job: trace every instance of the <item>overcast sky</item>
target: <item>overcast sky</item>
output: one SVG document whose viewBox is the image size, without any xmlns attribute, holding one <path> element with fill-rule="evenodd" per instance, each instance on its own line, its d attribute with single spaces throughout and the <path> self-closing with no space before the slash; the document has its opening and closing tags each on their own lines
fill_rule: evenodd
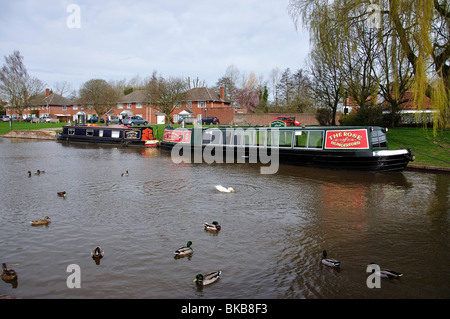
<svg viewBox="0 0 450 319">
<path fill-rule="evenodd" d="M 208 86 L 214 86 L 219 78 L 224 75 L 228 66 L 235 65 L 241 73 L 248 74 L 252 72 L 267 79 L 271 70 L 276 67 L 283 70 L 289 67 L 293 72 L 304 66 L 309 48 L 309 37 L 306 31 L 297 30 L 287 10 L 288 0 L 230 0 L 226 1 L 194 0 L 107 1 L 95 0 L 43 1 L 21 0 L 0 0 L 0 43 L 1 65 L 5 64 L 3 57 L 18 49 L 24 57 L 24 62 L 30 74 L 45 82 L 49 88 L 57 82 L 68 81 L 77 91 L 81 84 L 93 78 L 109 80 L 129 80 L 137 75 L 143 78 L 151 75 L 154 70 L 165 77 L 176 76 L 195 78 L 206 81 Z"/>
</svg>

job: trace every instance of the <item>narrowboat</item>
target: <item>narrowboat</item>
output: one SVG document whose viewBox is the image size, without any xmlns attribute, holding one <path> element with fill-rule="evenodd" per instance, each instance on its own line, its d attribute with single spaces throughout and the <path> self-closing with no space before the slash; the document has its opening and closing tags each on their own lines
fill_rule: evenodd
<svg viewBox="0 0 450 319">
<path fill-rule="evenodd" d="M 104 144 L 119 144 L 125 146 L 133 145 L 149 147 L 158 146 L 158 141 L 154 138 L 153 129 L 152 127 L 136 127 L 116 125 L 102 126 L 86 124 L 88 125 L 69 125 L 63 126 L 62 132 L 57 134 L 57 140 L 61 142 L 89 143 Z"/>
<path fill-rule="evenodd" d="M 281 164 L 297 165 L 330 169 L 351 170 L 375 172 L 402 171 L 410 161 L 414 161 L 414 156 L 409 149 L 403 149 L 389 150 L 386 135 L 387 129 L 376 126 L 359 127 L 227 127 L 204 127 L 165 129 L 161 146 L 162 150 L 171 150 L 173 160 L 175 156 L 195 156 L 194 160 L 211 163 L 212 161 L 229 163 L 233 162 L 267 163 L 268 156 L 272 156 L 271 160 L 277 160 Z"/>
</svg>

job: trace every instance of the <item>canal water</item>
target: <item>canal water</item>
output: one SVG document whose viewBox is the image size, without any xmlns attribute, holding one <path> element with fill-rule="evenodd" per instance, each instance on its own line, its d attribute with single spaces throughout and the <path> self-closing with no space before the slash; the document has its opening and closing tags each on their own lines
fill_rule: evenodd
<svg viewBox="0 0 450 319">
<path fill-rule="evenodd" d="M 0 236 L 0 260 L 18 273 L 17 285 L 0 281 L 0 294 L 26 298 L 264 298 L 272 299 L 373 298 L 448 298 L 450 294 L 450 175 L 408 171 L 392 174 L 378 174 L 334 171 L 281 165 L 276 175 L 261 175 L 258 164 L 174 164 L 169 154 L 152 149 L 66 144 L 49 141 L 14 140 L 0 138 L 1 211 Z M 370 262 L 404 273 L 399 280 L 380 279 L 378 288 L 369 288 L 367 284 L 370 275 L 372 284 L 377 282 L 367 268 Z M 222 270 L 221 280 L 209 286 L 197 288 L 193 280 L 197 274 Z M 174 259 L 174 250 L 192 240 L 194 252 L 190 257 Z M 342 261 L 339 270 L 320 264 L 323 249 L 328 251 L 328 256 Z M 98 245 L 105 250 L 105 257 L 97 265 L 89 254 Z M 204 231 L 204 222 L 218 221 L 223 228 L 217 234 Z M 51 225 L 32 227 L 29 221 L 46 216 L 51 217 Z M 214 188 L 218 184 L 236 189 L 234 193 L 220 193 Z M 27 171 L 35 172 L 39 169 L 46 173 L 29 177 Z M 67 191 L 66 199 L 56 196 L 59 191 Z M 69 265 L 77 265 L 79 270 L 72 270 Z M 130 172 L 128 177 L 120 176 L 125 171 Z M 68 288 L 79 283 L 81 288 Z"/>
</svg>

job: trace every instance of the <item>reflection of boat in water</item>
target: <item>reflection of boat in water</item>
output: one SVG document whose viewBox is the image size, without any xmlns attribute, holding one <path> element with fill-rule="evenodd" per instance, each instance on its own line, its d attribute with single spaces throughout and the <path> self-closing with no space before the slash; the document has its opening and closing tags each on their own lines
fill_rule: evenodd
<svg viewBox="0 0 450 319">
<path fill-rule="evenodd" d="M 278 157 L 279 163 L 331 169 L 377 172 L 402 171 L 414 157 L 409 149 L 389 150 L 387 145 L 386 130 L 380 127 L 249 127 L 241 128 L 237 127 L 229 128 L 222 127 L 214 128 L 208 127 L 165 129 L 161 145 L 162 149 L 179 151 L 180 155 L 186 153 L 205 158 L 211 156 L 216 159 L 224 158 L 228 164 L 231 159 L 239 163 L 244 159 L 251 163 L 263 162 L 264 157 L 274 155 Z"/>
<path fill-rule="evenodd" d="M 131 145 L 136 145 L 150 147 L 155 147 L 159 145 L 159 141 L 154 138 L 153 127 L 136 127 L 112 125 L 110 126 L 82 125 L 67 125 L 63 127 L 63 131 L 57 134 L 57 140 L 63 142 L 95 143 L 96 144 L 117 144 L 126 146 Z"/>
</svg>

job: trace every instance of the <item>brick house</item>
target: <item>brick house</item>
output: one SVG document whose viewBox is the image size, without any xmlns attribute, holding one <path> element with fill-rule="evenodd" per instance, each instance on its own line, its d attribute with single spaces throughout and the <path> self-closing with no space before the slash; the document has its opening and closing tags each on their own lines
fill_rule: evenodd
<svg viewBox="0 0 450 319">
<path fill-rule="evenodd" d="M 171 115 L 176 122 L 180 113 L 184 114 L 188 113 L 192 117 L 198 119 L 214 116 L 219 118 L 221 124 L 228 124 L 232 122 L 234 117 L 234 108 L 229 101 L 225 100 L 224 95 L 224 88 L 220 87 L 220 94 L 206 87 L 194 88 L 188 91 L 186 101 L 175 108 Z M 33 113 L 38 117 L 49 115 L 62 121 L 73 121 L 80 122 L 83 117 L 86 121 L 97 113 L 90 104 L 83 103 L 79 100 L 72 101 L 57 94 L 51 93 L 47 88 L 44 94 L 38 95 L 32 98 L 32 106 L 25 109 L 22 116 L 26 117 Z M 121 97 L 117 105 L 111 107 L 106 114 L 108 117 L 133 115 L 140 116 L 145 119 L 151 124 L 159 124 L 164 123 L 165 116 L 154 106 L 152 106 L 148 98 L 145 90 L 137 90 Z"/>
<path fill-rule="evenodd" d="M 220 92 L 218 93 L 211 89 L 206 87 L 199 88 L 190 89 L 187 93 L 186 102 L 173 112 L 174 116 L 184 110 L 188 110 L 194 113 L 192 117 L 199 119 L 207 117 L 218 117 L 221 124 L 228 124 L 232 122 L 234 117 L 234 108 L 232 105 L 231 101 L 225 100 L 224 95 L 224 88 L 220 86 Z"/>
<path fill-rule="evenodd" d="M 49 116 L 60 119 L 62 121 L 66 121 L 70 116 L 71 111 L 73 102 L 69 99 L 62 96 L 54 93 L 50 93 L 50 89 L 46 89 L 45 93 L 41 94 L 35 96 L 30 99 L 30 106 L 24 109 L 22 115 L 23 118 L 32 117 L 38 118 L 44 116 Z M 7 115 L 13 116 L 17 116 L 14 111 L 11 112 L 10 108 L 6 107 L 6 111 Z"/>
</svg>

